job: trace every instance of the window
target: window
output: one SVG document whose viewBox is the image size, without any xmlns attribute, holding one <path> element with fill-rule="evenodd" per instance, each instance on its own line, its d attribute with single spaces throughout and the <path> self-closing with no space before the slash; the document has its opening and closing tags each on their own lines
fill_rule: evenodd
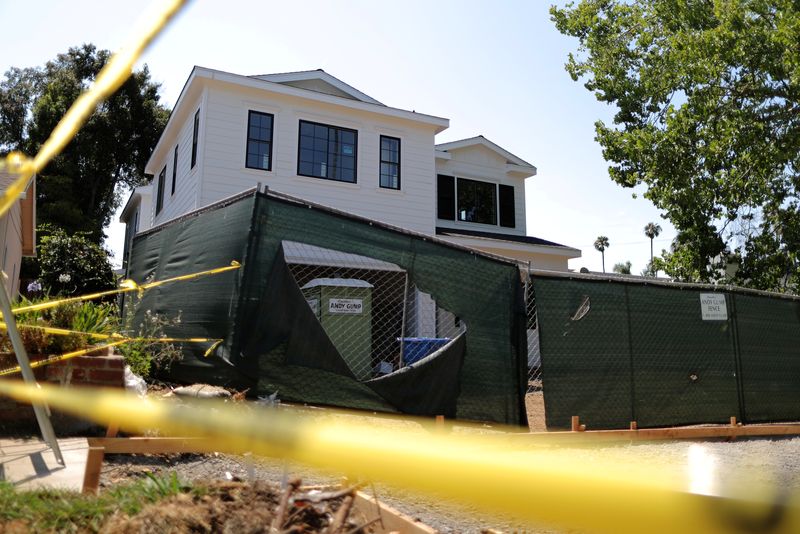
<svg viewBox="0 0 800 534">
<path fill-rule="evenodd" d="M 386 136 L 380 136 L 380 187 L 400 190 L 400 139 Z"/>
<path fill-rule="evenodd" d="M 463 221 L 494 225 L 497 225 L 497 188 L 496 184 L 460 178 L 458 179 L 457 208 L 458 220 Z"/>
<path fill-rule="evenodd" d="M 298 175 L 322 178 L 352 183 L 356 183 L 357 139 L 357 131 L 348 129 L 305 121 L 300 121 L 298 152 Z"/>
<path fill-rule="evenodd" d="M 455 220 L 455 180 L 453 176 L 441 175 L 437 175 L 437 192 L 438 196 L 437 211 L 437 217 L 440 219 L 451 220 Z"/>
<path fill-rule="evenodd" d="M 156 210 L 155 212 L 157 216 L 163 208 L 163 204 L 164 184 L 166 173 L 166 164 L 159 175 L 158 180 L 157 187 Z"/>
<path fill-rule="evenodd" d="M 248 128 L 246 152 L 246 167 L 250 168 L 266 170 L 271 170 L 271 156 L 273 125 L 273 115 L 254 111 L 249 111 L 248 118 Z"/>
<path fill-rule="evenodd" d="M 192 142 L 191 165 L 192 170 L 195 166 L 197 158 L 198 137 L 199 133 L 199 116 L 200 110 L 198 109 L 194 116 L 193 135 Z"/>
<path fill-rule="evenodd" d="M 173 163 L 172 176 L 171 191 L 171 195 L 174 195 L 176 186 L 176 175 L 178 159 L 178 145 L 176 145 L 174 150 Z"/>
<path fill-rule="evenodd" d="M 456 220 L 461 221 L 495 225 L 499 223 L 500 227 L 514 228 L 516 224 L 515 209 L 515 190 L 514 186 L 461 178 L 444 175 L 437 175 L 437 218 L 444 220 Z M 458 188 L 456 195 L 456 180 Z"/>
</svg>

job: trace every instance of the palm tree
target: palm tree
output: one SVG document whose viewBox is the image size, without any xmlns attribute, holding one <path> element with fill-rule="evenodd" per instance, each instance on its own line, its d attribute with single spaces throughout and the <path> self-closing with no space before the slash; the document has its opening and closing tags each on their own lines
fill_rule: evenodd
<svg viewBox="0 0 800 534">
<path fill-rule="evenodd" d="M 608 237 L 600 235 L 602 236 L 598 236 L 594 243 L 594 248 L 601 252 L 602 258 L 603 273 L 605 273 L 604 258 L 604 252 L 606 248 L 609 248 L 609 241 Z"/>
<path fill-rule="evenodd" d="M 653 262 L 654 258 L 653 249 L 653 240 L 661 233 L 662 229 L 658 224 L 651 222 L 644 227 L 644 232 L 646 236 L 650 239 L 651 243 L 651 253 L 650 266 L 651 272 L 653 269 Z M 654 276 L 658 273 L 652 271 L 652 276 Z"/>
</svg>

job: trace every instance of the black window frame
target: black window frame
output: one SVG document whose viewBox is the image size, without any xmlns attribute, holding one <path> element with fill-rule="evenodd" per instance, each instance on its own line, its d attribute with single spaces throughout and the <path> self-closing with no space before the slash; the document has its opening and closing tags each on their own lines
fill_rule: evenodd
<svg viewBox="0 0 800 534">
<path fill-rule="evenodd" d="M 167 166 L 165 165 L 162 169 L 158 176 L 157 189 L 156 208 L 155 215 L 157 216 L 163 209 L 164 203 L 163 199 L 164 189 L 164 183 L 166 176 L 166 172 Z"/>
<path fill-rule="evenodd" d="M 198 109 L 194 115 L 193 132 L 192 143 L 191 164 L 190 168 L 192 169 L 195 167 L 197 159 L 197 154 L 199 134 L 199 119 L 200 109 Z"/>
<path fill-rule="evenodd" d="M 380 135 L 379 146 L 379 187 L 392 190 L 401 190 L 401 139 L 396 137 L 384 135 Z M 384 185 L 383 181 L 384 175 L 382 169 L 384 164 L 396 166 L 397 172 L 397 184 L 395 188 L 390 185 Z M 384 152 L 383 147 L 383 143 L 384 139 L 397 142 L 397 160 L 396 162 L 384 160 L 383 157 Z"/>
<path fill-rule="evenodd" d="M 174 196 L 176 187 L 177 163 L 178 165 L 178 152 L 179 146 L 177 143 L 174 149 L 172 175 L 171 192 L 171 196 Z"/>
<path fill-rule="evenodd" d="M 482 224 L 492 226 L 498 226 L 499 213 L 498 200 L 498 192 L 497 183 L 458 177 L 456 181 L 456 220 L 460 222 L 466 222 L 476 224 Z M 493 193 L 493 201 L 492 206 L 493 218 L 492 222 L 484 222 L 462 218 L 462 213 L 460 201 L 462 186 L 463 182 L 470 182 L 482 186 L 491 186 Z"/>
<path fill-rule="evenodd" d="M 257 170 L 270 171 L 272 170 L 272 152 L 274 133 L 274 114 L 252 110 L 248 110 L 247 130 L 245 148 L 245 167 L 248 168 Z M 258 143 L 268 143 L 268 164 L 266 168 L 258 166 L 249 166 L 250 146 L 251 141 Z M 269 140 L 264 140 L 253 138 L 252 139 L 250 134 L 251 130 L 251 120 L 254 115 L 265 117 L 269 117 L 270 121 L 269 136 Z"/>
<path fill-rule="evenodd" d="M 449 175 L 437 174 L 437 219 L 455 221 L 456 217 L 455 209 L 456 209 L 455 177 Z"/>
<path fill-rule="evenodd" d="M 354 184 L 358 184 L 358 130 L 339 126 L 300 119 L 298 127 L 297 162 L 297 175 L 302 176 L 333 181 L 337 182 Z M 302 150 L 320 151 L 313 148 L 304 148 L 301 143 L 303 137 L 303 124 L 311 125 L 315 127 L 322 127 L 343 132 L 348 132 L 354 134 L 353 151 L 353 181 L 340 179 L 335 177 L 321 176 L 301 172 L 301 163 L 308 161 L 301 159 Z M 330 137 L 326 138 L 329 147 L 326 150 L 326 158 L 330 157 Z M 326 160 L 326 168 L 328 168 L 328 161 Z M 311 138 L 317 140 L 316 136 Z"/>
</svg>

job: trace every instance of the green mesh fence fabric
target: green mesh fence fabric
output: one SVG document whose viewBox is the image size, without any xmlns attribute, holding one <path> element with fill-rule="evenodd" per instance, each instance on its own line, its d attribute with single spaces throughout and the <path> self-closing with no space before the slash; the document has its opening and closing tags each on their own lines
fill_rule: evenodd
<svg viewBox="0 0 800 534">
<path fill-rule="evenodd" d="M 240 383 L 259 395 L 277 392 L 280 398 L 338 406 L 431 415 L 446 412 L 459 418 L 513 424 L 525 424 L 524 397 L 526 378 L 525 310 L 518 268 L 514 264 L 368 221 L 278 195 L 250 192 L 136 236 L 132 249 L 129 276 L 136 281 L 188 273 L 228 264 L 233 259 L 243 262 L 242 270 L 188 283 L 171 285 L 146 293 L 137 309 L 172 315 L 181 310 L 182 327 L 170 333 L 225 338 L 216 358 L 204 359 L 187 345 L 185 359 L 172 367 L 172 378 L 229 384 Z M 466 326 L 466 334 L 439 358 L 425 359 L 411 369 L 376 380 L 360 380 L 347 371 L 318 330 L 304 339 L 285 335 L 271 338 L 264 333 L 279 324 L 285 331 L 310 332 L 316 318 L 300 305 L 283 309 L 270 306 L 269 298 L 276 298 L 275 280 L 285 276 L 280 249 L 285 240 L 386 261 L 403 269 L 412 283 Z M 294 290 L 282 295 L 283 302 L 298 302 L 298 293 Z M 327 364 L 309 363 L 324 352 Z"/>
<path fill-rule="evenodd" d="M 542 359 L 545 407 L 548 428 L 569 428 L 571 416 L 578 415 L 591 429 L 626 428 L 632 420 L 642 427 L 728 422 L 732 415 L 745 422 L 800 420 L 800 301 L 742 290 L 720 291 L 721 288 L 634 282 L 601 278 L 537 274 L 533 277 Z"/>
</svg>

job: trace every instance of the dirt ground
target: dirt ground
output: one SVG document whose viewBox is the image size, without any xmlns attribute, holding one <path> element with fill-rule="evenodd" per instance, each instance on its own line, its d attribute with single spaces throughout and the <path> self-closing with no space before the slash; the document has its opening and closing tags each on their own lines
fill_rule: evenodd
<svg viewBox="0 0 800 534">
<path fill-rule="evenodd" d="M 132 517 L 121 515 L 110 517 L 100 532 L 128 534 L 159 534 L 165 532 L 183 532 L 206 533 L 218 532 L 265 533 L 271 532 L 271 524 L 275 524 L 278 532 L 320 532 L 324 530 L 359 533 L 373 531 L 366 518 L 348 507 L 352 497 L 339 492 L 304 491 L 299 488 L 300 480 L 293 480 L 284 491 L 275 485 L 260 481 L 249 483 L 237 481 L 215 481 L 199 486 L 192 492 L 182 493 L 148 506 Z"/>
<path fill-rule="evenodd" d="M 525 402 L 529 427 L 531 432 L 544 432 L 547 430 L 545 422 L 545 410 L 543 393 L 541 390 L 528 393 L 525 398 Z"/>
</svg>

